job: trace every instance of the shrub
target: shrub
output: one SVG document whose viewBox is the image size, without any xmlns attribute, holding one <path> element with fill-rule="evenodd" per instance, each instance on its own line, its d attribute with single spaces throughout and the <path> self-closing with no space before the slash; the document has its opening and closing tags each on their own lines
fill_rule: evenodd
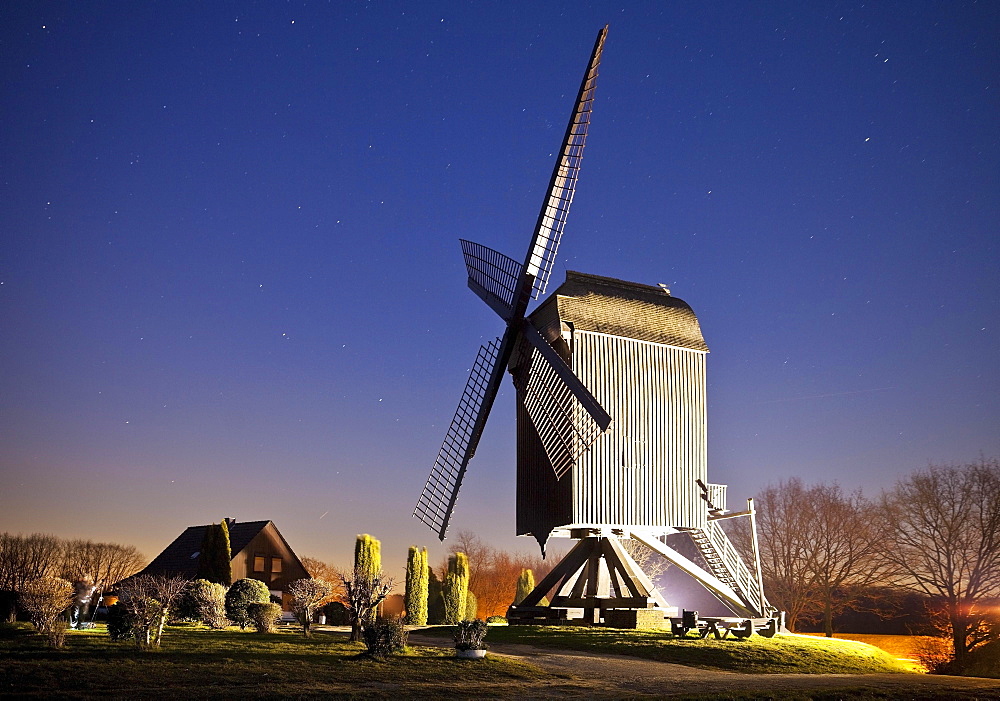
<svg viewBox="0 0 1000 701">
<path fill-rule="evenodd" d="M 47 631 L 48 643 L 51 648 L 56 649 L 64 648 L 66 636 L 66 631 L 69 625 L 65 620 L 57 620 L 50 625 Z"/>
<path fill-rule="evenodd" d="M 107 619 L 107 631 L 110 638 L 113 642 L 122 642 L 132 638 L 132 627 L 125 609 L 121 603 L 116 603 L 108 608 Z"/>
<path fill-rule="evenodd" d="M 927 672 L 937 674 L 948 673 L 950 665 L 954 658 L 953 649 L 950 639 L 944 638 L 927 637 L 929 638 L 921 638 L 915 647 L 914 656 Z"/>
<path fill-rule="evenodd" d="M 372 657 L 379 659 L 384 659 L 395 653 L 402 652 L 406 646 L 408 634 L 401 620 L 393 618 L 394 619 L 379 619 L 374 623 L 365 625 L 362 630 L 362 638 L 367 648 L 368 654 Z"/>
<path fill-rule="evenodd" d="M 19 600 L 21 605 L 29 614 L 31 622 L 39 632 L 47 633 L 57 617 L 65 611 L 73 602 L 75 598 L 75 590 L 70 582 L 61 578 L 46 576 L 28 580 L 19 592 Z"/>
<path fill-rule="evenodd" d="M 243 629 L 250 624 L 247 607 L 254 603 L 270 603 L 270 593 L 266 585 L 259 580 L 243 578 L 235 582 L 226 593 L 225 600 L 226 615 Z"/>
<path fill-rule="evenodd" d="M 493 615 L 495 616 L 489 616 L 486 620 L 487 624 L 500 625 L 508 625 L 507 617 L 501 616 Z"/>
<path fill-rule="evenodd" d="M 467 593 L 465 613 L 463 617 L 464 620 L 473 620 L 477 618 L 478 614 L 478 600 L 475 594 L 470 589 Z"/>
<path fill-rule="evenodd" d="M 486 645 L 483 641 L 488 631 L 488 627 L 486 622 L 480 619 L 462 621 L 457 624 L 454 636 L 455 646 L 457 650 L 471 650 L 486 649 Z"/>
<path fill-rule="evenodd" d="M 253 625 L 257 632 L 262 633 L 270 633 L 275 631 L 277 622 L 281 615 L 282 611 L 281 606 L 270 601 L 266 603 L 251 603 L 247 605 L 247 616 L 249 620 Z"/>
<path fill-rule="evenodd" d="M 350 625 L 351 621 L 350 613 L 347 607 L 341 601 L 335 601 L 328 604 L 323 608 L 323 612 L 325 613 L 328 625 L 333 625 L 337 626 Z"/>
<path fill-rule="evenodd" d="M 408 555 L 405 584 L 405 606 L 407 613 L 407 620 L 410 625 L 426 625 L 428 616 L 428 580 L 427 551 L 425 547 L 421 550 L 414 546 L 410 546 Z"/>
<path fill-rule="evenodd" d="M 192 613 L 194 618 L 214 629 L 224 629 L 231 623 L 226 616 L 226 596 L 227 590 L 225 586 L 199 578 L 190 584 L 185 595 L 186 608 Z"/>
</svg>

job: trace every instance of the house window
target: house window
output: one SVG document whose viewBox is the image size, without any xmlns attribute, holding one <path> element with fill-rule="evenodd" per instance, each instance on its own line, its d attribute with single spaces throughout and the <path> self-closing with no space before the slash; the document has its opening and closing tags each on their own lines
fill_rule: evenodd
<svg viewBox="0 0 1000 701">
<path fill-rule="evenodd" d="M 254 560 L 253 572 L 261 573 L 265 571 L 265 557 L 262 555 L 255 555 Z"/>
<path fill-rule="evenodd" d="M 271 573 L 280 573 L 282 570 L 282 560 L 279 558 L 271 558 Z"/>
</svg>

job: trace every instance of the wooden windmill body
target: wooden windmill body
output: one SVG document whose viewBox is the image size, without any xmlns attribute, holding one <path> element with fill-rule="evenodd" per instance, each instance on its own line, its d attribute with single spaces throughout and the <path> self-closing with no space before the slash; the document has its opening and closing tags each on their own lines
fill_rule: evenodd
<svg viewBox="0 0 1000 701">
<path fill-rule="evenodd" d="M 684 302 L 658 287 L 569 271 L 565 282 L 528 316 L 528 303 L 545 292 L 580 170 L 606 28 L 598 35 L 523 264 L 477 243 L 461 241 L 471 288 L 507 325 L 502 337 L 481 347 L 455 415 L 413 514 L 444 539 L 465 473 L 475 451 L 503 377 L 509 371 L 517 390 L 517 534 L 534 536 L 543 548 L 550 535 L 575 538 L 580 541 L 526 599 L 508 613 L 515 622 L 566 618 L 570 610 L 579 609 L 591 624 L 612 619 L 621 612 L 643 612 L 662 620 L 671 607 L 619 542 L 632 537 L 696 579 L 738 616 L 761 617 L 770 612 L 760 584 L 759 566 L 751 573 L 716 521 L 736 515 L 752 515 L 752 508 L 734 515 L 725 511 L 725 487 L 707 483 L 705 372 L 706 347 L 695 312 Z M 701 563 L 690 560 L 663 542 L 663 535 L 687 532 L 700 552 Z M 540 606 L 547 593 L 555 593 L 549 606 Z"/>
</svg>

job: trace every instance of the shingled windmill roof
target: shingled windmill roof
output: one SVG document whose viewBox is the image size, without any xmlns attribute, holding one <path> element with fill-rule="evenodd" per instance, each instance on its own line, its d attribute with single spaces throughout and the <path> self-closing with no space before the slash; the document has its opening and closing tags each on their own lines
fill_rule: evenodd
<svg viewBox="0 0 1000 701">
<path fill-rule="evenodd" d="M 601 333 L 702 351 L 708 351 L 696 315 L 686 302 L 670 295 L 663 288 L 571 271 L 567 271 L 565 281 L 531 315 L 532 322 L 547 336 L 558 335 L 559 321 L 571 323 L 578 330 Z"/>
<path fill-rule="evenodd" d="M 166 575 L 171 576 L 178 575 L 190 578 L 196 577 L 198 570 L 198 557 L 208 524 L 188 527 L 154 559 L 146 567 L 140 574 Z M 228 526 L 230 539 L 230 549 L 233 556 L 241 552 L 270 521 L 255 521 L 251 522 L 230 522 Z"/>
</svg>

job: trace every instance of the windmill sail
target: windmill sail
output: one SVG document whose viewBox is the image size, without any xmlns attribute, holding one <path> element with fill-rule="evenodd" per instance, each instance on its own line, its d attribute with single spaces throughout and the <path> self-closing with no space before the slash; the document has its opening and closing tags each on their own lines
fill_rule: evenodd
<svg viewBox="0 0 1000 701">
<path fill-rule="evenodd" d="M 541 208 L 525 266 L 527 273 L 533 277 L 532 298 L 537 299 L 546 289 L 577 184 L 587 134 L 589 128 L 599 66 L 607 31 L 605 26 L 598 35 L 566 132 L 560 153 L 551 177 L 547 196 Z"/>
<path fill-rule="evenodd" d="M 522 267 L 519 262 L 501 253 L 480 244 L 462 239 L 460 241 L 469 277 L 469 286 L 503 318 L 509 320 L 514 304 Z"/>
<path fill-rule="evenodd" d="M 501 340 L 497 338 L 490 343 L 482 346 L 470 374 L 457 410 L 445 437 L 436 460 L 415 508 L 413 515 L 438 532 L 440 539 L 444 539 L 450 518 L 468 463 L 474 455 L 479 437 L 502 378 L 497 361 Z"/>
<path fill-rule="evenodd" d="M 501 381 L 519 336 L 529 300 L 543 293 L 551 272 L 577 181 L 593 103 L 598 67 L 607 31 L 606 27 L 599 31 L 523 265 L 483 245 L 463 240 L 462 247 L 469 275 L 468 286 L 508 323 L 503 338 L 482 348 L 470 376 L 458 408 L 415 509 L 413 515 L 437 531 L 439 538 L 444 539 L 465 471 L 474 454 Z M 586 389 L 540 336 L 541 347 L 533 339 L 538 356 L 536 372 L 527 379 L 537 400 L 537 425 L 554 437 L 550 441 L 554 454 L 576 454 L 578 444 L 591 445 L 593 429 L 587 422 L 596 426 L 598 434 L 611 420 Z M 565 431 L 562 423 L 568 411 L 574 418 Z M 577 413 L 587 420 L 576 420 Z"/>
<path fill-rule="evenodd" d="M 515 384 L 524 396 L 524 404 L 557 478 L 561 478 L 611 423 L 611 418 L 547 342 L 527 322 L 523 325 L 525 338 L 532 343 L 522 345 L 522 355 L 515 370 Z M 565 382 L 566 373 L 574 379 L 573 383 Z"/>
</svg>

